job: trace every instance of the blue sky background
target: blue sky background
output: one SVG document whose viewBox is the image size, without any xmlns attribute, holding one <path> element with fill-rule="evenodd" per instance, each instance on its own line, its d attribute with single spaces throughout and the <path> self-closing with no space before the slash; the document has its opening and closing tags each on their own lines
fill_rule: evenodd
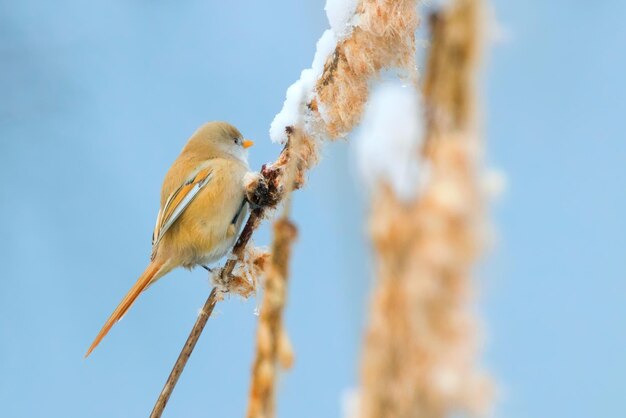
<svg viewBox="0 0 626 418">
<path fill-rule="evenodd" d="M 0 237 L 0 388 L 3 417 L 146 417 L 210 289 L 204 271 L 176 271 L 148 291 L 87 362 L 82 356 L 100 326 L 146 265 L 162 177 L 191 132 L 207 119 L 228 119 L 257 142 L 251 154 L 252 168 L 274 159 L 280 148 L 268 142 L 267 128 L 283 102 L 285 90 L 312 61 L 316 40 L 327 26 L 322 1 L 229 2 L 199 1 L 0 1 Z M 483 265 L 480 282 L 487 342 L 484 359 L 500 383 L 499 417 L 625 417 L 626 335 L 626 220 L 626 144 L 624 139 L 626 52 L 625 3 L 618 1 L 496 1 L 493 7 L 510 34 L 508 42 L 492 50 L 483 79 L 489 160 L 506 171 L 510 187 L 493 211 L 499 242 Z M 321 165 L 312 172 L 307 188 L 296 196 L 294 214 L 301 233 L 295 250 L 287 324 L 297 354 L 295 368 L 280 379 L 280 417 L 340 417 L 340 394 L 356 383 L 360 341 L 371 268 L 363 231 L 363 197 L 353 177 L 346 143 L 327 145 Z M 173 395 L 165 417 L 233 417 L 244 415 L 256 321 L 254 300 L 243 302 L 234 298 L 218 306 Z M 268 243 L 268 230 L 264 227 L 256 237 L 257 244 Z"/>
</svg>

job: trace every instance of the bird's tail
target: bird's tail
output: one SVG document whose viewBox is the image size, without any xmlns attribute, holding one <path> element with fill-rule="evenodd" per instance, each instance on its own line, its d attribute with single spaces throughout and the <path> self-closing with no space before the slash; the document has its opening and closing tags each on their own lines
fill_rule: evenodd
<svg viewBox="0 0 626 418">
<path fill-rule="evenodd" d="M 167 269 L 163 268 L 166 263 L 156 261 L 152 261 L 133 286 L 128 292 L 107 320 L 89 348 L 84 358 L 88 357 L 110 330 L 114 324 L 120 320 L 132 305 L 137 298 L 151 283 L 167 273 Z"/>
</svg>

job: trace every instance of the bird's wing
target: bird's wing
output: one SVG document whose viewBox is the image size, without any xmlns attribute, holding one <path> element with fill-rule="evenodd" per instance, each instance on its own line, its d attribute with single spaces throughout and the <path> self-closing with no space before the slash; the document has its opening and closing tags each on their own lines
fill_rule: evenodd
<svg viewBox="0 0 626 418">
<path fill-rule="evenodd" d="M 165 203 L 159 212 L 153 236 L 152 245 L 152 251 L 153 257 L 160 241 L 168 230 L 180 216 L 197 195 L 203 187 L 211 181 L 213 171 L 211 167 L 206 167 L 200 170 L 186 181 L 168 197 Z"/>
</svg>

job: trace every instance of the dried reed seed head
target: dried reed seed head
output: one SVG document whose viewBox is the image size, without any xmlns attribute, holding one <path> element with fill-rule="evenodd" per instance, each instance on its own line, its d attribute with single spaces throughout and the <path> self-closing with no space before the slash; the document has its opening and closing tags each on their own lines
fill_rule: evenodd
<svg viewBox="0 0 626 418">
<path fill-rule="evenodd" d="M 211 282 L 219 289 L 221 293 L 227 293 L 236 294 L 246 299 L 256 291 L 256 286 L 257 278 L 262 277 L 264 261 L 269 257 L 266 248 L 255 247 L 253 243 L 249 242 L 244 249 L 237 263 L 230 274 L 225 274 L 224 268 L 214 270 L 211 276 Z"/>
<path fill-rule="evenodd" d="M 387 184 L 381 183 L 377 194 L 372 195 L 371 210 L 371 215 L 369 223 L 369 231 L 373 242 L 377 252 L 386 254 L 389 252 L 394 253 L 399 248 L 410 248 L 410 243 L 419 238 L 419 230 L 415 227 L 414 214 L 411 205 L 407 205 L 399 199 Z"/>
<path fill-rule="evenodd" d="M 275 376 L 275 369 L 272 362 L 268 359 L 264 359 L 259 363 L 258 368 L 258 372 L 256 373 L 258 388 L 263 391 L 265 391 L 272 387 Z"/>
<path fill-rule="evenodd" d="M 259 272 L 263 272 L 265 268 L 265 266 L 270 257 L 270 256 L 269 252 L 262 252 L 264 253 L 258 255 L 257 257 L 253 259 L 252 264 L 255 270 Z"/>
<path fill-rule="evenodd" d="M 293 140 L 292 157 L 292 161 L 291 163 L 295 165 L 295 171 L 293 179 L 294 184 L 292 188 L 299 189 L 305 184 L 306 176 L 306 172 L 316 164 L 318 160 L 319 142 L 310 136 L 305 134 L 301 129 L 299 129 L 290 136 L 290 141 Z"/>
<path fill-rule="evenodd" d="M 272 337 L 270 327 L 266 320 L 262 318 L 258 323 L 257 336 L 257 351 L 260 356 L 271 356 L 272 348 Z M 260 314 L 263 315 L 264 311 Z"/>
<path fill-rule="evenodd" d="M 244 185 L 244 189 L 247 201 L 254 207 L 266 207 L 273 208 L 278 202 L 280 197 L 280 193 L 273 183 L 268 182 L 262 175 L 248 176 Z"/>
<path fill-rule="evenodd" d="M 252 397 L 252 395 L 249 399 L 248 409 L 247 416 L 249 418 L 263 418 L 265 417 L 261 410 L 262 409 L 262 405 L 261 400 L 257 397 Z"/>
<path fill-rule="evenodd" d="M 448 211 L 453 214 L 461 215 L 466 212 L 467 206 L 467 189 L 461 184 L 459 184 L 453 180 L 440 179 L 433 181 L 431 192 L 428 197 L 437 208 L 444 211 Z"/>
<path fill-rule="evenodd" d="M 249 172 L 244 175 L 243 184 L 244 190 L 246 194 L 252 194 L 257 187 L 260 181 L 265 181 L 261 173 Z"/>
<path fill-rule="evenodd" d="M 280 364 L 283 369 L 290 369 L 293 365 L 295 356 L 291 342 L 286 331 L 283 326 L 281 330 L 279 338 L 277 347 L 278 351 L 278 360 Z"/>
<path fill-rule="evenodd" d="M 240 296 L 245 299 L 251 296 L 255 291 L 255 286 L 249 278 L 245 278 L 237 276 L 231 276 L 229 286 L 229 292 Z"/>
<path fill-rule="evenodd" d="M 282 218 L 276 221 L 274 225 L 274 232 L 278 240 L 284 240 L 290 242 L 297 238 L 298 232 L 296 225 L 288 219 Z"/>
<path fill-rule="evenodd" d="M 379 1 L 367 0 L 361 2 L 357 10 L 360 19 L 358 27 L 354 28 L 350 36 L 338 44 L 334 52 L 325 64 L 324 71 L 316 85 L 317 100 L 309 105 L 309 109 L 320 109 L 326 132 L 331 139 L 343 136 L 354 127 L 359 120 L 369 93 L 368 83 L 382 68 L 403 68 L 413 73 L 415 46 L 414 33 L 417 26 L 415 1 Z"/>
<path fill-rule="evenodd" d="M 306 172 L 318 162 L 319 141 L 304 133 L 302 128 L 298 128 L 290 126 L 286 128 L 288 135 L 288 139 L 286 144 L 277 161 L 272 164 L 267 164 L 262 167 L 261 173 L 266 180 L 270 192 L 270 196 L 274 198 L 274 205 L 285 197 L 285 193 L 300 188 L 305 184 Z"/>
</svg>

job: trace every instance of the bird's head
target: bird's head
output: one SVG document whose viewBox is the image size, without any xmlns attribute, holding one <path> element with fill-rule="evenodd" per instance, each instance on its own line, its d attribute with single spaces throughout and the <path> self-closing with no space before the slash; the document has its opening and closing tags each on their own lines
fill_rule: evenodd
<svg viewBox="0 0 626 418">
<path fill-rule="evenodd" d="M 188 146 L 196 147 L 207 150 L 209 152 L 216 155 L 225 154 L 247 163 L 247 148 L 253 145 L 253 141 L 244 138 L 240 131 L 236 127 L 226 122 L 216 121 L 214 122 L 209 122 L 201 126 L 192 136 L 189 142 Z"/>
</svg>

